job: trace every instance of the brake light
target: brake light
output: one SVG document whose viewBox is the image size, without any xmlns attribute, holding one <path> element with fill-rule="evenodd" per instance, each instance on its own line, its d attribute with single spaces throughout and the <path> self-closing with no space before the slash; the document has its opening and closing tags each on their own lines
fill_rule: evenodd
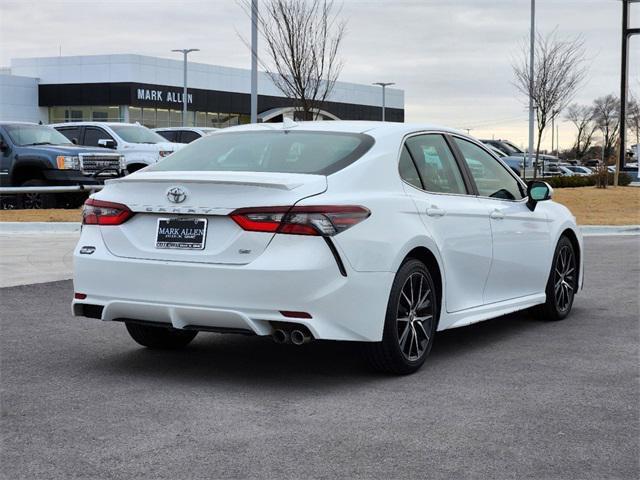
<svg viewBox="0 0 640 480">
<path fill-rule="evenodd" d="M 89 198 L 84 204 L 83 213 L 83 218 L 82 223 L 89 225 L 121 225 L 135 214 L 125 205 L 117 203 L 98 200 Z"/>
<path fill-rule="evenodd" d="M 240 227 L 247 231 L 320 236 L 333 236 L 361 222 L 370 216 L 370 211 L 364 207 L 358 206 L 340 205 L 336 206 L 311 206 L 242 208 L 231 212 L 230 216 Z"/>
</svg>

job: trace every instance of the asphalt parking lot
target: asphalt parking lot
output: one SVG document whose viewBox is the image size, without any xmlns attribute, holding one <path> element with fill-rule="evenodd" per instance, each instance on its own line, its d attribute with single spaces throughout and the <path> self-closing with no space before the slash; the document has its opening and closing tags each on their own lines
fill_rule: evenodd
<svg viewBox="0 0 640 480">
<path fill-rule="evenodd" d="M 370 373 L 350 344 L 320 342 L 300 347 L 275 345 L 271 340 L 251 337 L 200 334 L 188 349 L 178 352 L 155 352 L 142 349 L 130 340 L 123 326 L 70 316 L 71 281 L 0 289 L 2 403 L 0 469 L 3 478 L 357 478 L 598 478 L 636 479 L 640 476 L 639 361 L 640 329 L 639 321 L 640 237 L 630 237 L 594 237 L 586 239 L 586 288 L 578 298 L 570 318 L 560 323 L 543 323 L 528 313 L 515 314 L 465 328 L 440 333 L 425 368 L 413 376 L 397 378 Z"/>
</svg>

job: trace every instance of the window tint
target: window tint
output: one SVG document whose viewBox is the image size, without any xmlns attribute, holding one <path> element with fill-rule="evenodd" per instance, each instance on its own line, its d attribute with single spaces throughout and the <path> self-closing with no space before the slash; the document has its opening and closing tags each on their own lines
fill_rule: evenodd
<svg viewBox="0 0 640 480">
<path fill-rule="evenodd" d="M 106 131 L 100 128 L 92 127 L 86 127 L 85 130 L 83 145 L 99 147 L 98 140 L 103 139 L 114 139 Z"/>
<path fill-rule="evenodd" d="M 521 200 L 525 195 L 520 183 L 494 158 L 484 150 L 471 142 L 458 138 L 454 138 L 455 142 L 460 149 L 475 182 L 480 196 L 490 197 L 511 200 Z"/>
<path fill-rule="evenodd" d="M 400 175 L 403 180 L 419 189 L 423 189 L 423 186 L 417 170 L 405 144 L 404 144 L 400 158 L 399 167 L 399 171 Z"/>
<path fill-rule="evenodd" d="M 148 169 L 162 171 L 239 171 L 319 174 L 327 175 L 335 172 L 354 162 L 370 149 L 374 142 L 372 137 L 362 134 L 335 132 L 317 132 L 296 130 L 229 132 L 204 137 L 199 141 L 192 143 L 169 156 Z"/>
<path fill-rule="evenodd" d="M 197 134 L 199 133 L 188 130 L 184 130 L 186 131 L 182 131 L 181 140 L 182 143 L 190 143 L 199 138 L 200 138 L 200 134 Z"/>
<path fill-rule="evenodd" d="M 180 131 L 170 130 L 166 130 L 162 131 L 162 130 L 156 132 L 168 141 L 171 142 L 175 142 L 176 140 L 177 135 Z"/>
<path fill-rule="evenodd" d="M 418 170 L 426 191 L 440 193 L 463 194 L 467 193 L 460 171 L 453 155 L 443 137 L 435 134 L 420 135 L 409 138 L 406 142 L 408 149 L 416 163 Z"/>
<path fill-rule="evenodd" d="M 79 142 L 80 138 L 80 128 L 78 127 L 66 127 L 62 128 L 58 128 L 57 130 L 61 133 L 67 138 L 71 141 L 76 140 L 74 141 Z"/>
</svg>

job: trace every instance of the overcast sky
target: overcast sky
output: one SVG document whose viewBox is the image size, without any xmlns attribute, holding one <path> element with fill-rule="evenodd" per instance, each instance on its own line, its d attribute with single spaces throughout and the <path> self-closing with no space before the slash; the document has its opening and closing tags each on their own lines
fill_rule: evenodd
<svg viewBox="0 0 640 480">
<path fill-rule="evenodd" d="M 349 25 L 341 53 L 345 65 L 340 80 L 354 82 L 392 81 L 405 91 L 406 121 L 437 123 L 459 128 L 470 128 L 472 134 L 481 137 L 510 138 L 521 146 L 527 143 L 527 116 L 524 98 L 513 88 L 511 62 L 528 34 L 530 0 L 345 0 L 342 13 Z M 199 62 L 247 68 L 250 61 L 249 54 L 238 34 L 248 37 L 250 22 L 234 0 L 38 0 L 0 0 L 0 66 L 7 66 L 13 57 L 56 56 L 60 47 L 63 55 L 132 53 L 173 58 L 172 48 L 196 47 L 202 50 L 191 57 Z M 543 34 L 557 27 L 560 35 L 570 37 L 582 35 L 586 45 L 590 71 L 589 79 L 580 91 L 575 101 L 590 103 L 595 97 L 619 91 L 620 2 L 616 0 L 537 0 L 537 29 Z M 630 78 L 633 89 L 640 90 L 640 37 L 631 40 Z M 560 134 L 561 143 L 568 146 L 574 139 L 570 125 L 562 124 Z M 632 8 L 632 26 L 640 26 L 640 3 Z M 550 132 L 546 141 L 550 147 Z"/>
</svg>

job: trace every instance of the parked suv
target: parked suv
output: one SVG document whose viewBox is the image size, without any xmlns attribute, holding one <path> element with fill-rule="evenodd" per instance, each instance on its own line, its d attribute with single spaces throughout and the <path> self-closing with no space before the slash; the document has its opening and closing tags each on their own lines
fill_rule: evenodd
<svg viewBox="0 0 640 480">
<path fill-rule="evenodd" d="M 104 148 L 87 148 L 74 145 L 64 136 L 51 127 L 32 123 L 14 122 L 0 122 L 0 186 L 29 186 L 94 185 L 103 183 L 104 179 L 124 175 L 124 156 Z M 57 206 L 67 206 L 71 203 L 81 204 L 84 200 L 81 195 L 67 196 L 40 193 L 20 196 L 17 201 L 19 208 L 53 208 Z"/>
<path fill-rule="evenodd" d="M 111 148 L 124 156 L 127 170 L 131 173 L 156 162 L 184 146 L 183 144 L 167 142 L 166 139 L 144 126 L 138 124 L 95 122 L 71 122 L 51 125 L 71 141 L 80 145 Z"/>
<path fill-rule="evenodd" d="M 157 133 L 169 141 L 172 142 L 187 144 L 192 142 L 204 136 L 206 136 L 220 129 L 209 127 L 167 127 L 163 128 L 156 128 L 152 130 Z"/>
</svg>

